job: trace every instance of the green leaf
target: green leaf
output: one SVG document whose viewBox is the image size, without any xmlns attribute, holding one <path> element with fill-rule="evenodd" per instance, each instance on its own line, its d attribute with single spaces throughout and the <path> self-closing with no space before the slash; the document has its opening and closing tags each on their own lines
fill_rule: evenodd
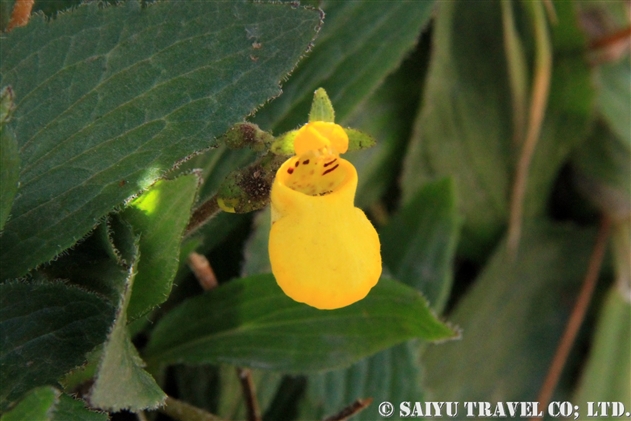
<svg viewBox="0 0 631 421">
<path fill-rule="evenodd" d="M 269 257 L 269 250 L 268 245 L 271 226 L 271 207 L 267 207 L 260 212 L 255 216 L 250 236 L 247 241 L 244 248 L 244 260 L 240 276 L 244 277 L 271 272 L 271 265 Z"/>
<path fill-rule="evenodd" d="M 453 261 L 459 226 L 456 210 L 453 182 L 447 178 L 423 187 L 411 202 L 392 218 L 380 231 L 383 262 L 393 276 L 420 291 L 426 296 L 434 309 L 441 311 L 451 287 Z M 334 413 L 356 399 L 370 396 L 376 402 L 422 401 L 424 395 L 419 357 L 421 346 L 416 340 L 385 350 L 346 369 L 309 376 L 306 400 L 302 405 L 302 419 L 308 420 Z M 374 420 L 378 418 L 377 405 L 372 405 L 356 416 L 357 420 Z"/>
<path fill-rule="evenodd" d="M 296 372 L 323 370 L 342 367 L 384 348 L 414 337 L 435 340 L 452 338 L 457 334 L 434 317 L 423 298 L 406 285 L 383 278 L 365 299 L 346 308 L 330 311 L 321 311 L 296 302 L 284 295 L 271 275 L 259 275 L 234 281 L 185 302 L 173 310 L 157 323 L 146 350 L 147 363 L 154 366 L 167 363 L 183 363 L 192 364 L 226 362 L 232 364 Z"/>
<path fill-rule="evenodd" d="M 452 179 L 445 179 L 428 184 L 418 191 L 414 198 L 379 231 L 382 245 L 382 256 L 385 265 L 396 278 L 422 292 L 436 311 L 440 312 L 444 306 L 451 290 L 453 261 L 458 238 L 459 224 L 456 208 L 455 188 Z"/>
<path fill-rule="evenodd" d="M 49 0 L 45 1 L 36 1 L 33 6 L 32 13 L 40 12 L 44 13 L 47 17 L 54 17 L 60 12 L 62 12 L 69 8 L 78 6 L 81 2 L 81 0 Z M 112 5 L 116 3 L 112 0 L 106 0 L 106 2 Z"/>
<path fill-rule="evenodd" d="M 96 380 L 91 392 L 90 400 L 91 404 L 99 408 L 114 411 L 125 409 L 136 411 L 144 409 L 154 409 L 164 403 L 166 396 L 156 383 L 152 376 L 143 369 L 144 364 L 130 338 L 125 327 L 125 320 L 123 316 L 115 323 L 104 350 L 104 355 L 98 370 Z"/>
<path fill-rule="evenodd" d="M 90 401 L 93 406 L 110 411 L 130 410 L 134 412 L 145 409 L 154 409 L 165 402 L 166 396 L 149 373 L 142 368 L 144 364 L 131 340 L 127 327 L 127 310 L 132 292 L 138 264 L 139 246 L 137 237 L 133 242 L 134 254 L 130 260 L 130 265 L 118 306 L 116 318 L 103 349 L 101 360 L 98 367 L 94 384 L 90 392 Z M 126 228 L 131 232 L 131 226 Z"/>
<path fill-rule="evenodd" d="M 314 92 L 313 101 L 312 99 L 311 109 L 309 113 L 309 122 L 321 121 L 335 123 L 335 113 L 331 102 L 326 92 L 323 88 L 319 88 Z"/>
<path fill-rule="evenodd" d="M 510 142 L 511 134 L 510 116 L 505 110 L 511 110 L 507 75 L 504 66 L 502 29 L 499 3 L 440 2 L 435 24 L 432 56 L 421 111 L 416 121 L 413 138 L 405 158 L 402 184 L 403 201 L 408 202 L 425 183 L 434 178 L 453 176 L 457 188 L 460 211 L 465 217 L 462 247 L 472 243 L 486 246 L 497 237 L 508 214 L 507 192 L 510 188 Z"/>
<path fill-rule="evenodd" d="M 91 404 L 98 407 L 117 410 L 123 408 L 142 409 L 155 406 L 163 400 L 163 394 L 152 378 L 141 368 L 143 364 L 130 340 L 127 322 L 127 308 L 138 266 L 139 241 L 132 231 L 132 227 L 119 215 L 113 216 L 107 221 L 91 236 L 68 254 L 38 271 L 50 277 L 56 274 L 65 274 L 71 282 L 105 293 L 117 308 L 116 315 L 108 324 L 109 334 L 105 343 L 89 355 L 88 364 L 67 374 L 63 379 L 63 384 L 71 391 L 76 391 L 77 387 L 85 386 L 87 380 L 94 384 L 91 391 Z M 143 206 L 147 210 L 149 204 L 146 199 Z M 157 205 L 161 210 L 165 209 L 164 205 Z"/>
<path fill-rule="evenodd" d="M 53 410 L 59 399 L 60 392 L 51 386 L 42 386 L 31 391 L 10 411 L 1 416 L 0 421 L 47 421 L 51 419 Z"/>
<path fill-rule="evenodd" d="M 104 340 L 114 316 L 114 309 L 107 301 L 94 294 L 70 285 L 59 283 L 34 283 L 11 282 L 0 285 L 0 376 L 3 380 L 0 384 L 0 411 L 27 391 L 40 385 L 53 384 L 66 372 L 84 362 L 86 353 Z"/>
<path fill-rule="evenodd" d="M 14 99 L 14 94 L 12 88 L 9 86 L 5 87 L 0 90 L 0 125 L 3 125 L 9 121 L 12 114 L 15 108 Z"/>
<path fill-rule="evenodd" d="M 595 72 L 600 89 L 598 91 L 598 106 L 600 111 L 611 128 L 621 140 L 625 142 L 627 147 L 631 149 L 631 59 L 628 55 L 615 63 L 606 63 L 599 66 Z"/>
<path fill-rule="evenodd" d="M 99 363 L 101 359 L 103 348 L 102 346 L 98 346 L 88 353 L 86 358 L 87 360 L 85 364 L 72 370 L 69 372 L 59 380 L 59 384 L 63 387 L 64 391 L 70 394 L 74 394 L 81 390 L 86 384 L 90 384 L 92 383 Z"/>
<path fill-rule="evenodd" d="M 70 251 L 62 255 L 53 261 L 40 267 L 32 276 L 41 276 L 50 281 L 58 279 L 63 279 L 82 288 L 106 297 L 116 307 L 120 299 L 120 295 L 124 287 L 130 263 L 133 259 L 136 252 L 133 248 L 134 236 L 129 232 L 129 238 L 124 238 L 122 233 L 127 230 L 118 217 L 115 215 L 102 222 L 90 236 L 83 240 Z"/>
<path fill-rule="evenodd" d="M 428 22 L 434 5 L 434 1 L 393 2 L 350 1 L 326 1 L 322 6 L 326 14 L 325 24 L 309 57 L 302 62 L 283 89 L 283 95 L 259 111 L 254 120 L 263 128 L 282 133 L 302 125 L 311 105 L 313 93 L 319 87 L 326 89 L 335 108 L 336 121 L 343 122 L 360 102 L 375 90 L 385 76 L 394 70 L 415 43 L 422 29 Z"/>
<path fill-rule="evenodd" d="M 434 48 L 421 110 L 415 125 L 414 135 L 404 163 L 402 186 L 404 201 L 409 201 L 428 180 L 450 176 L 454 178 L 459 198 L 459 211 L 464 217 L 461 251 L 465 256 L 474 259 L 483 259 L 498 240 L 507 222 L 516 158 L 521 150 L 521 145 L 513 145 L 510 89 L 506 65 L 500 4 L 492 2 L 441 2 L 435 25 Z M 571 2 L 560 2 L 557 8 L 559 23 L 553 30 L 554 63 L 548 107 L 538 143 L 530 165 L 524 204 L 524 218 L 529 219 L 543 215 L 556 176 L 571 149 L 586 137 L 591 119 L 594 91 L 590 79 L 590 70 L 578 45 L 584 44 L 578 29 Z M 564 42 L 568 33 L 574 34 L 571 46 Z"/>
<path fill-rule="evenodd" d="M 573 2 L 561 2 L 554 7 L 560 24 L 552 26 L 553 69 L 547 110 L 540 137 L 530 166 L 524 206 L 524 217 L 531 219 L 545 214 L 555 181 L 562 166 L 566 164 L 570 152 L 585 141 L 593 126 L 596 101 L 596 92 L 593 82 L 592 68 L 586 59 L 584 52 L 587 46 L 582 30 L 578 25 L 579 20 Z"/>
<path fill-rule="evenodd" d="M 536 392 L 541 386 L 577 295 L 580 281 L 584 276 L 595 237 L 593 231 L 579 230 L 573 227 L 540 223 L 526 226 L 523 232 L 519 255 L 515 258 L 503 241 L 478 278 L 450 315 L 450 320 L 460 326 L 463 332 L 461 341 L 427 349 L 422 361 L 426 370 L 426 388 L 432 391 L 431 399 L 439 401 L 488 401 L 490 397 L 498 401 L 532 401 L 536 399 Z"/>
<path fill-rule="evenodd" d="M 0 269 L 5 277 L 20 276 L 36 265 L 50 259 L 73 244 L 94 226 L 96 221 L 130 196 L 146 188 L 184 158 L 215 143 L 214 139 L 269 98 L 279 94 L 279 81 L 291 70 L 313 37 L 321 18 L 316 11 L 286 5 L 219 2 L 158 2 L 141 9 L 138 2 L 130 1 L 121 6 L 101 8 L 95 3 L 83 5 L 48 22 L 36 15 L 26 27 L 16 29 L 0 40 L 0 83 L 11 84 L 19 100 L 12 122 L 18 141 L 22 161 L 21 194 L 14 204 L 13 214 L 0 241 Z M 252 46 L 255 41 L 262 45 L 258 50 Z"/>
<path fill-rule="evenodd" d="M 219 367 L 207 365 L 197 366 L 177 365 L 172 368 L 173 378 L 178 390 L 178 397 L 184 401 L 192 405 L 205 410 L 214 414 L 218 414 L 218 402 L 224 392 L 223 388 L 219 387 L 220 381 Z M 236 377 L 234 366 L 232 374 Z M 243 396 L 241 391 L 241 397 Z"/>
<path fill-rule="evenodd" d="M 582 193 L 601 209 L 606 214 L 615 219 L 627 219 L 631 213 L 631 157 L 631 145 L 619 138 L 603 122 L 599 121 L 593 132 L 585 142 L 576 149 L 572 157 L 572 164 L 575 171 L 575 180 Z"/>
<path fill-rule="evenodd" d="M 17 142 L 11 129 L 4 124 L 0 124 L 0 232 L 1 232 L 9 216 L 18 187 L 18 182 L 20 166 L 20 161 L 18 153 Z"/>
<path fill-rule="evenodd" d="M 10 20 L 11 15 L 13 7 L 15 0 L 0 0 L 0 31 L 5 31 Z"/>
<path fill-rule="evenodd" d="M 301 415 L 300 420 L 309 421 L 336 413 L 357 399 L 369 397 L 373 397 L 373 404 L 354 417 L 353 420 L 372 421 L 383 418 L 378 414 L 378 406 L 380 402 L 387 401 L 397 404 L 404 401 L 423 401 L 424 395 L 421 384 L 421 368 L 419 362 L 418 341 L 409 341 L 378 353 L 353 365 L 347 369 L 311 375 L 308 378 L 308 385 L 305 397 L 300 408 Z M 399 420 L 398 411 L 395 411 L 394 417 L 388 419 Z"/>
<path fill-rule="evenodd" d="M 84 403 L 60 392 L 52 386 L 44 386 L 32 390 L 11 410 L 0 417 L 0 421 L 107 421 L 109 418 L 107 414 L 94 412 L 87 409 Z"/>
<path fill-rule="evenodd" d="M 594 339 L 587 364 L 583 372 L 577 395 L 572 401 L 584 408 L 587 401 L 596 402 L 622 402 L 627 410 L 631 407 L 631 304 L 629 300 L 629 292 L 617 286 L 611 289 L 607 295 L 595 332 Z"/>
<path fill-rule="evenodd" d="M 258 155 L 247 149 L 232 150 L 224 146 L 207 151 L 193 158 L 182 165 L 177 171 L 178 174 L 187 174 L 194 170 L 201 170 L 201 177 L 204 180 L 199 192 L 199 202 L 206 200 L 214 195 L 225 178 L 233 171 L 246 166 L 253 162 Z"/>
<path fill-rule="evenodd" d="M 380 87 L 348 117 L 348 125 L 370 134 L 379 141 L 369 150 L 346 154 L 345 158 L 352 162 L 357 169 L 359 178 L 356 199 L 356 206 L 363 208 L 374 203 L 396 184 L 401 170 L 401 164 L 407 143 L 411 135 L 414 117 L 417 113 L 428 58 L 429 42 L 424 43 L 408 57 L 397 71 L 388 76 Z M 353 137 L 349 134 L 351 142 Z"/>
<path fill-rule="evenodd" d="M 215 414 L 223 419 L 230 420 L 245 420 L 247 417 L 242 385 L 238 373 L 238 369 L 230 365 L 211 366 L 207 365 L 197 366 L 178 365 L 172 368 L 177 388 L 179 397 L 186 402 Z M 249 369 L 254 388 L 261 413 L 266 413 L 276 394 L 282 379 L 282 373 L 266 370 Z M 263 419 L 268 419 L 267 413 Z M 273 417 L 269 419 L 280 419 Z"/>
<path fill-rule="evenodd" d="M 258 157 L 249 149 L 230 150 L 224 146 L 205 152 L 185 163 L 178 169 L 177 173 L 186 174 L 194 170 L 201 170 L 203 183 L 199 190 L 197 206 L 215 195 L 220 185 L 231 172 L 249 165 Z M 195 232 L 195 236 L 185 239 L 185 243 L 194 239 L 195 242 L 204 241 L 196 252 L 204 254 L 211 250 L 220 243 L 238 226 L 249 220 L 249 215 L 238 215 L 221 212 Z"/>
<path fill-rule="evenodd" d="M 94 412 L 87 409 L 84 402 L 73 398 L 67 395 L 61 394 L 59 403 L 56 407 L 51 421 L 106 421 L 110 419 L 106 413 Z"/>
<path fill-rule="evenodd" d="M 198 177 L 193 173 L 176 179 L 160 181 L 141 196 L 132 202 L 120 216 L 132 226 L 135 233 L 140 236 L 139 245 L 142 258 L 138 264 L 138 272 L 134 279 L 134 284 L 127 310 L 127 319 L 132 320 L 145 314 L 168 298 L 177 269 L 180 246 L 183 232 L 190 218 L 190 212 L 199 183 Z"/>
<path fill-rule="evenodd" d="M 232 420 L 238 420 L 247 419 L 246 407 L 243 402 L 243 389 L 236 370 L 234 366 L 221 366 L 219 372 L 219 402 L 217 411 L 217 415 L 225 419 Z M 265 370 L 255 370 L 250 370 L 252 380 L 258 403 L 262 413 L 268 408 L 272 401 L 282 380 L 282 374 L 273 371 Z"/>
</svg>

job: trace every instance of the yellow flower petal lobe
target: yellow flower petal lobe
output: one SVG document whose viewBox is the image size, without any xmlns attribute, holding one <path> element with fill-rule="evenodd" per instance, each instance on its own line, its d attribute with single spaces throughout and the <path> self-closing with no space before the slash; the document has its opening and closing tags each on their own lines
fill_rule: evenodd
<svg viewBox="0 0 631 421">
<path fill-rule="evenodd" d="M 318 121 L 308 123 L 299 129 L 294 142 L 295 153 L 299 156 L 311 150 L 319 150 L 323 148 L 328 148 L 335 153 L 340 154 L 345 153 L 348 149 L 348 137 L 343 128 L 335 123 Z"/>
</svg>

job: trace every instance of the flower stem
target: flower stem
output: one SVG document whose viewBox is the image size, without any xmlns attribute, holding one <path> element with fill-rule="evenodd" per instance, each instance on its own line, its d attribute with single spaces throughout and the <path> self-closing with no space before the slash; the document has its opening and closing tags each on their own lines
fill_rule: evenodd
<svg viewBox="0 0 631 421">
<path fill-rule="evenodd" d="M 213 218 L 220 210 L 217 201 L 217 195 L 214 195 L 199 206 L 195 209 L 185 230 L 184 237 L 188 236 L 194 232 L 202 226 Z"/>
</svg>

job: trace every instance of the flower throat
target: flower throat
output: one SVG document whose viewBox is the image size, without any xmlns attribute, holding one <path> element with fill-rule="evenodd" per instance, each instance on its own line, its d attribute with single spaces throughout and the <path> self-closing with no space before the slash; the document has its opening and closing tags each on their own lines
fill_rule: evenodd
<svg viewBox="0 0 631 421">
<path fill-rule="evenodd" d="M 288 168 L 284 177 L 284 184 L 293 190 L 312 196 L 325 195 L 330 193 L 336 189 L 343 181 L 347 175 L 345 169 L 339 166 L 339 155 L 332 153 L 328 148 L 324 148 L 317 151 L 309 151 L 296 158 Z"/>
</svg>

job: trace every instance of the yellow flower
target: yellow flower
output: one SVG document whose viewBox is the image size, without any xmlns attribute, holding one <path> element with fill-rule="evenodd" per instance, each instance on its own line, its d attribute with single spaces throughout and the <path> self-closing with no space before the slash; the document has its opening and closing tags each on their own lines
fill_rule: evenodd
<svg viewBox="0 0 631 421">
<path fill-rule="evenodd" d="M 354 206 L 354 198 L 357 185 L 357 172 L 351 163 L 338 156 L 348 150 L 348 138 L 343 128 L 333 123 L 317 121 L 303 126 L 297 133 L 294 144 L 296 155 L 285 162 L 277 172 L 271 192 L 272 224 L 269 241 L 269 251 L 272 270 L 278 284 L 288 296 L 295 300 L 320 309 L 335 309 L 349 305 L 364 298 L 379 279 L 381 272 L 380 242 L 377 233 L 363 212 Z"/>
</svg>

